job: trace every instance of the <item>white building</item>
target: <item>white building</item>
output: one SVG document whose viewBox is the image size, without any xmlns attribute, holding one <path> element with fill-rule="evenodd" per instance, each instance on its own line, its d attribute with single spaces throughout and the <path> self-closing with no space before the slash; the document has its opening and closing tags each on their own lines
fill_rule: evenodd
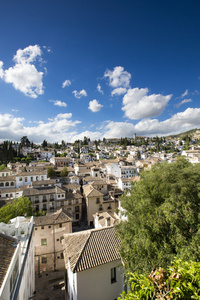
<svg viewBox="0 0 200 300">
<path fill-rule="evenodd" d="M 35 292 L 35 280 L 34 257 L 34 250 L 33 231 L 34 227 L 33 222 L 33 217 L 31 217 L 30 222 L 23 217 L 18 217 L 11 220 L 11 224 L 0 223 L 0 291 L 0 299 L 5 300 L 9 299 L 11 300 L 16 299 L 22 300 L 26 300 L 34 296 Z"/>
<path fill-rule="evenodd" d="M 64 249 L 65 266 L 67 271 L 67 282 L 68 300 L 103 300 L 113 300 L 120 296 L 124 288 L 124 281 L 122 273 L 123 269 L 122 269 L 120 256 L 118 252 L 119 240 L 116 236 L 114 227 L 106 227 L 108 228 L 95 229 L 64 235 L 63 245 Z"/>
</svg>

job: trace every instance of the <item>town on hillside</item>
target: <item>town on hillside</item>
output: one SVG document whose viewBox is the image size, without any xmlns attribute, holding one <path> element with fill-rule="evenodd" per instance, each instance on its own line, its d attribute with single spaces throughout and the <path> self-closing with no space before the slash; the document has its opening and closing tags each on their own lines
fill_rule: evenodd
<svg viewBox="0 0 200 300">
<path fill-rule="evenodd" d="M 196 129 L 176 136 L 164 137 L 149 137 L 135 135 L 131 138 L 121 138 L 97 140 L 93 141 L 86 137 L 73 143 L 64 142 L 51 144 L 46 140 L 39 146 L 28 140 L 27 136 L 22 137 L 20 142 L 5 141 L 0 144 L 0 299 L 66 299 L 70 300 L 111 299 L 117 299 L 123 291 L 128 291 L 123 275 L 123 265 L 118 251 L 120 240 L 115 233 L 115 225 L 126 220 L 126 213 L 121 204 L 121 196 L 129 193 L 133 185 L 140 180 L 142 170 L 149 170 L 157 163 L 172 163 L 182 156 L 193 164 L 200 162 L 200 130 Z"/>
</svg>

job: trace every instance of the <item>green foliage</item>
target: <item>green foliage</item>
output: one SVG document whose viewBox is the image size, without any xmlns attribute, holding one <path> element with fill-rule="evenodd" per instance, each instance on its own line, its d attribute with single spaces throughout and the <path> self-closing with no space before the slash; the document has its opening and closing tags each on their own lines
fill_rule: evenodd
<svg viewBox="0 0 200 300">
<path fill-rule="evenodd" d="M 46 138 L 42 143 L 41 147 L 42 146 L 44 148 L 46 148 L 48 144 L 47 143 Z"/>
<path fill-rule="evenodd" d="M 67 168 L 65 167 L 61 170 L 60 175 L 62 177 L 66 177 L 68 174 Z"/>
<path fill-rule="evenodd" d="M 1 144 L 0 145 L 0 163 L 5 164 L 7 164 L 9 162 L 14 161 L 14 156 L 18 155 L 17 154 L 15 150 L 14 151 L 12 141 L 5 141 Z"/>
<path fill-rule="evenodd" d="M 152 299 L 161 299 L 165 300 L 174 299 L 180 299 L 184 300 L 189 299 L 200 299 L 200 262 L 196 262 L 190 261 L 186 262 L 179 259 L 176 259 L 171 266 L 165 270 L 161 268 L 153 270 L 150 275 L 145 274 L 138 274 L 137 272 L 129 274 L 129 285 L 130 289 L 128 293 L 123 292 L 121 296 L 118 300 L 123 299 L 123 300 L 144 299 L 148 300 Z"/>
<path fill-rule="evenodd" d="M 0 166 L 0 171 L 2 171 L 7 167 L 5 166 L 7 165 L 3 164 L 1 165 Z"/>
<path fill-rule="evenodd" d="M 7 204 L 0 208 L 0 222 L 2 222 L 7 223 L 9 220 L 18 216 L 31 216 L 33 215 L 31 203 L 29 200 L 29 198 L 23 196 L 16 199 L 11 202 L 7 203 Z"/>
<path fill-rule="evenodd" d="M 47 170 L 47 177 L 55 177 L 56 175 L 55 169 L 52 167 L 48 167 Z"/>
<path fill-rule="evenodd" d="M 200 261 L 200 169 L 200 164 L 193 165 L 184 159 L 179 159 L 177 162 L 169 164 L 165 163 L 154 165 L 150 171 L 143 171 L 141 175 L 141 179 L 136 185 L 132 186 L 131 195 L 125 194 L 122 197 L 122 206 L 126 211 L 128 221 L 122 222 L 117 226 L 117 231 L 122 240 L 121 245 L 120 252 L 127 271 L 144 273 L 149 272 L 153 269 L 161 266 L 165 268 L 170 265 L 171 261 L 176 257 L 186 260 L 191 259 L 194 261 Z"/>
</svg>

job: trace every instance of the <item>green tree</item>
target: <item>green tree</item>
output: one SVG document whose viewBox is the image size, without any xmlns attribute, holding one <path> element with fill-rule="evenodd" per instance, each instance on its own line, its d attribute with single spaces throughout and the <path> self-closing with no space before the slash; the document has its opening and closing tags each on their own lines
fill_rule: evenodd
<svg viewBox="0 0 200 300">
<path fill-rule="evenodd" d="M 66 177 L 68 174 L 67 168 L 65 166 L 61 171 L 60 173 L 61 177 Z"/>
<path fill-rule="evenodd" d="M 172 264 L 172 266 L 166 269 L 159 268 L 154 270 L 149 274 L 138 274 L 137 272 L 130 274 L 129 285 L 130 289 L 128 293 L 122 292 L 121 299 L 125 300 L 142 299 L 148 300 L 159 299 L 167 300 L 172 299 L 200 299 L 200 262 L 195 262 L 191 261 L 185 262 L 177 258 Z"/>
<path fill-rule="evenodd" d="M 137 158 L 140 159 L 141 157 L 140 151 L 138 149 L 137 154 Z"/>
<path fill-rule="evenodd" d="M 47 177 L 55 177 L 56 173 L 54 168 L 52 167 L 47 167 Z"/>
<path fill-rule="evenodd" d="M 21 196 L 21 197 L 18 198 L 8 203 L 0 208 L 0 222 L 2 222 L 7 223 L 9 220 L 18 216 L 31 216 L 33 215 L 32 206 L 30 201 L 29 198 Z"/>
<path fill-rule="evenodd" d="M 48 144 L 47 143 L 46 138 L 42 143 L 41 147 L 42 146 L 44 148 L 46 148 Z"/>
<path fill-rule="evenodd" d="M 120 223 L 117 228 L 117 231 L 120 236 L 122 241 L 120 251 L 126 270 L 129 271 L 150 272 L 151 270 L 160 266 L 165 268 L 170 265 L 171 261 L 176 257 L 186 260 L 191 259 L 195 261 L 200 261 L 200 164 L 193 165 L 184 159 L 179 159 L 174 163 L 169 164 L 165 163 L 154 165 L 150 171 L 143 171 L 141 175 L 141 180 L 133 186 L 130 194 L 124 194 L 121 199 L 123 208 L 125 209 L 128 220 Z"/>
<path fill-rule="evenodd" d="M 28 136 L 24 136 L 21 138 L 20 145 L 21 143 L 21 147 L 29 147 L 31 144 L 28 138 L 26 137 Z"/>
<path fill-rule="evenodd" d="M 5 166 L 7 165 L 3 164 L 1 165 L 0 166 L 0 171 L 2 171 L 7 167 Z"/>
</svg>

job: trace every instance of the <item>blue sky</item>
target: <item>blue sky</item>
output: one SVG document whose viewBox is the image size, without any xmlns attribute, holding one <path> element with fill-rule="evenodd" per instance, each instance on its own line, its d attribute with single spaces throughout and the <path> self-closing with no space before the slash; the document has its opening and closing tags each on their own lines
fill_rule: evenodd
<svg viewBox="0 0 200 300">
<path fill-rule="evenodd" d="M 27 1 L 1 0 L 0 32 L 1 36 L 0 59 L 0 96 L 1 100 L 0 117 L 0 140 L 8 140 L 19 141 L 24 134 L 33 142 L 40 143 L 45 139 L 49 142 L 72 142 L 85 136 L 90 137 L 91 140 L 115 137 L 132 137 L 134 133 L 149 136 L 162 136 L 179 133 L 194 128 L 200 128 L 200 2 L 181 0 L 168 1 L 130 0 L 92 0 L 57 0 Z"/>
</svg>

